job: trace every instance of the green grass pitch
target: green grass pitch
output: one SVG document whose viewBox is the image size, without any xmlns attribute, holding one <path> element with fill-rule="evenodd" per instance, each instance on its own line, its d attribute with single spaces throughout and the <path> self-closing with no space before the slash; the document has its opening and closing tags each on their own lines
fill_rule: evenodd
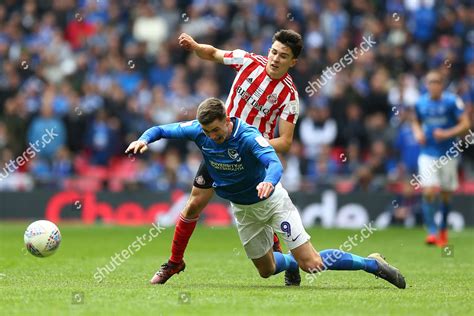
<svg viewBox="0 0 474 316">
<path fill-rule="evenodd" d="M 468 315 L 474 311 L 474 229 L 449 234 L 453 248 L 444 253 L 438 248 L 430 248 L 423 245 L 424 232 L 420 229 L 397 229 L 379 230 L 351 251 L 364 256 L 376 251 L 385 255 L 390 263 L 400 268 L 407 281 L 407 290 L 399 290 L 388 283 L 362 271 L 350 272 L 327 271 L 321 274 L 311 284 L 302 271 L 302 287 L 283 287 L 283 273 L 268 279 L 261 279 L 250 261 L 246 258 L 235 228 L 211 228 L 198 226 L 188 248 L 186 256 L 187 267 L 185 272 L 173 277 L 163 286 L 150 286 L 147 281 L 168 256 L 174 228 L 168 228 L 138 250 L 99 283 L 93 276 L 97 268 L 110 264 L 110 257 L 128 247 L 137 237 L 147 233 L 150 227 L 120 227 L 59 225 L 63 239 L 58 252 L 49 258 L 37 258 L 27 253 L 23 246 L 23 233 L 28 223 L 18 224 L 0 223 L 0 310 L 2 315 L 196 315 Z M 318 249 L 335 248 L 359 231 L 343 230 L 311 229 L 312 243 Z"/>
</svg>

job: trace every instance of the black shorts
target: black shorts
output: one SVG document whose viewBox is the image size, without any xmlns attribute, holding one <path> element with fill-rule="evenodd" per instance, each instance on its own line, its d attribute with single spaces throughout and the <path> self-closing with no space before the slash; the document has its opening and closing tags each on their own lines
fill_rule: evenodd
<svg viewBox="0 0 474 316">
<path fill-rule="evenodd" d="M 193 182 L 193 186 L 203 189 L 209 189 L 213 187 L 214 182 L 208 171 L 204 161 L 203 161 L 199 167 Z"/>
</svg>

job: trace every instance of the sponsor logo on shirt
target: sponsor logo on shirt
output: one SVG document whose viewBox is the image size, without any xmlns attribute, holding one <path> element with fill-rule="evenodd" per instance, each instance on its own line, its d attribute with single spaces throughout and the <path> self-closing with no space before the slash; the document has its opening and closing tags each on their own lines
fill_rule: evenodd
<svg viewBox="0 0 474 316">
<path fill-rule="evenodd" d="M 271 112 L 269 108 L 264 108 L 264 104 L 260 105 L 257 100 L 240 86 L 236 90 L 238 95 L 240 95 L 242 99 L 246 101 L 246 103 L 250 105 L 259 111 L 265 113 L 263 114 L 267 115 Z"/>
<path fill-rule="evenodd" d="M 244 168 L 243 164 L 234 164 L 218 163 L 213 161 L 209 161 L 210 165 L 217 170 L 228 171 L 243 171 L 244 169 Z"/>
</svg>

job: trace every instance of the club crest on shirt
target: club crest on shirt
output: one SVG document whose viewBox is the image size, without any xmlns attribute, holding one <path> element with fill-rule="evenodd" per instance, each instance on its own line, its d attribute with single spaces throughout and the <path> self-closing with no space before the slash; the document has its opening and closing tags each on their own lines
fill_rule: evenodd
<svg viewBox="0 0 474 316">
<path fill-rule="evenodd" d="M 269 102 L 273 104 L 275 104 L 278 100 L 277 96 L 275 94 L 271 94 L 267 96 L 268 103 Z"/>
<path fill-rule="evenodd" d="M 240 158 L 238 151 L 235 149 L 228 149 L 228 154 L 230 158 L 237 161 L 238 162 L 242 161 L 241 160 L 241 156 Z"/>
</svg>

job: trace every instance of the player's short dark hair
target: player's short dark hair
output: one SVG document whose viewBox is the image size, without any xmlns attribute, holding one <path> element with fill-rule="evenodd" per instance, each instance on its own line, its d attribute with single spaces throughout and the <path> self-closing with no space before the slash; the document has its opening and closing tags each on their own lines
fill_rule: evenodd
<svg viewBox="0 0 474 316">
<path fill-rule="evenodd" d="M 294 58 L 298 58 L 300 54 L 303 47 L 303 43 L 302 36 L 298 33 L 292 30 L 286 29 L 282 29 L 275 33 L 272 39 L 272 43 L 276 41 L 278 41 L 287 46 L 290 48 L 294 56 Z"/>
<path fill-rule="evenodd" d="M 197 110 L 197 119 L 201 125 L 207 125 L 215 121 L 216 119 L 220 120 L 224 120 L 226 117 L 226 111 L 224 103 L 220 99 L 212 97 L 207 99 L 200 103 Z"/>
</svg>

